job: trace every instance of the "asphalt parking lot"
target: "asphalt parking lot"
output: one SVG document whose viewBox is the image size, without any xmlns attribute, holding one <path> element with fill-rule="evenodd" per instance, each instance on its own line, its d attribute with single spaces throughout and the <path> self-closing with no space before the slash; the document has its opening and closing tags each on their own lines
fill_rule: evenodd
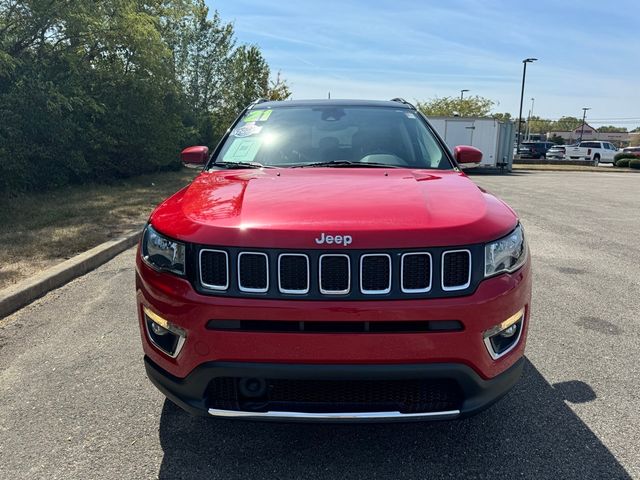
<svg viewBox="0 0 640 480">
<path fill-rule="evenodd" d="M 523 378 L 516 388 L 496 406 L 471 419 L 453 422 L 394 425 L 324 425 L 243 423 L 190 417 L 169 403 L 145 378 L 134 304 L 133 249 L 0 322 L 0 478 L 204 478 L 219 479 L 360 478 L 366 479 L 441 478 L 640 478 L 640 350 L 638 313 L 640 309 L 640 175 L 617 173 L 522 172 L 507 176 L 473 176 L 474 181 L 504 198 L 522 217 L 534 259 L 534 308 L 527 350 L 528 361 Z"/>
</svg>

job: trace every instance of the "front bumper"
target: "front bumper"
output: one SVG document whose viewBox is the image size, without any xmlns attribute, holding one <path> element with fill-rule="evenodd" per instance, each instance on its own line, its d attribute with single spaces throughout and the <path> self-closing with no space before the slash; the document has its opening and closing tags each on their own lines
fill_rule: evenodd
<svg viewBox="0 0 640 480">
<path fill-rule="evenodd" d="M 345 301 L 321 301 L 232 298 L 197 294 L 187 280 L 154 271 L 138 259 L 136 281 L 140 329 L 148 376 L 167 397 L 191 413 L 271 420 L 417 420 L 454 418 L 470 415 L 490 405 L 508 391 L 520 375 L 530 315 L 531 271 L 529 262 L 512 274 L 502 274 L 482 281 L 474 293 L 462 297 L 403 300 Z M 239 378 L 290 379 L 298 380 L 320 378 L 335 380 L 448 379 L 456 382 L 462 393 L 454 409 L 430 410 L 414 415 L 389 411 L 351 414 L 352 410 L 318 414 L 276 411 L 248 412 L 238 408 L 210 410 L 207 393 L 213 379 L 229 376 Z M 457 321 L 464 327 L 458 331 L 391 333 L 305 333 L 213 330 L 207 327 L 211 320 L 227 320 L 331 322 Z M 155 312 L 186 333 L 186 340 L 179 354 L 172 359 L 150 343 L 145 327 L 143 308 Z M 514 348 L 498 359 L 491 358 L 483 339 L 483 333 L 523 309 L 525 313 L 521 336 Z"/>
<path fill-rule="evenodd" d="M 209 362 L 201 365 L 185 378 L 174 377 L 145 356 L 145 364 L 147 375 L 154 385 L 172 401 L 193 415 L 249 419 L 253 420 L 347 422 L 362 421 L 407 421 L 440 420 L 462 418 L 475 414 L 490 406 L 508 392 L 520 378 L 524 364 L 524 358 L 519 359 L 503 373 L 489 380 L 484 380 L 470 368 L 464 365 L 447 363 L 436 364 L 388 365 L 298 365 L 219 362 Z M 328 379 L 348 382 L 362 380 L 454 379 L 460 387 L 464 398 L 458 408 L 448 410 L 419 413 L 403 413 L 391 411 L 343 412 L 332 413 L 275 411 L 259 412 L 214 409 L 210 407 L 207 391 L 210 381 L 217 377 L 232 377 L 309 380 L 321 381 Z"/>
</svg>

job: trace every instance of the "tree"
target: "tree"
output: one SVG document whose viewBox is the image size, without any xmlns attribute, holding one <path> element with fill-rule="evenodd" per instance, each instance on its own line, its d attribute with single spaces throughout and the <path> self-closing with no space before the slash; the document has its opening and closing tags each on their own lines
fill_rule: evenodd
<svg viewBox="0 0 640 480">
<path fill-rule="evenodd" d="M 565 140 L 561 137 L 555 134 L 548 139 L 549 141 L 559 145 L 561 145 L 565 143 Z"/>
<path fill-rule="evenodd" d="M 210 12 L 203 0 L 0 0 L 0 194 L 24 190 L 45 189 L 69 183 L 112 179 L 163 169 L 179 167 L 177 151 L 188 143 L 213 144 L 241 109 L 257 97 L 271 95 L 287 98 L 290 94 L 288 84 L 279 76 L 269 85 L 269 68 L 257 46 L 237 46 L 232 25 L 221 20 L 216 11 Z"/>
<path fill-rule="evenodd" d="M 552 122 L 550 127 L 550 131 L 572 131 L 582 125 L 582 120 L 575 117 L 567 116 L 562 116 L 558 121 Z"/>
<path fill-rule="evenodd" d="M 287 100 L 291 95 L 291 91 L 289 86 L 286 80 L 280 76 L 282 72 L 278 71 L 275 80 L 269 80 L 269 87 L 266 98 L 273 101 L 278 101 Z"/>
<path fill-rule="evenodd" d="M 502 122 L 507 122 L 512 120 L 511 114 L 509 112 L 505 112 L 503 113 L 493 113 L 492 116 L 495 119 Z"/>
<path fill-rule="evenodd" d="M 537 116 L 532 116 L 529 120 L 529 131 L 532 133 L 541 134 L 545 134 L 553 130 L 553 123 L 551 120 L 543 119 Z"/>
<path fill-rule="evenodd" d="M 451 116 L 458 115 L 462 117 L 486 117 L 490 116 L 490 111 L 496 103 L 488 98 L 477 96 L 470 96 L 463 99 L 455 97 L 437 97 L 423 102 L 417 101 L 417 107 L 421 112 L 427 116 Z"/>
<path fill-rule="evenodd" d="M 608 126 L 602 126 L 598 128 L 598 132 L 607 133 L 626 133 L 628 128 L 624 127 L 618 127 L 610 125 Z"/>
</svg>

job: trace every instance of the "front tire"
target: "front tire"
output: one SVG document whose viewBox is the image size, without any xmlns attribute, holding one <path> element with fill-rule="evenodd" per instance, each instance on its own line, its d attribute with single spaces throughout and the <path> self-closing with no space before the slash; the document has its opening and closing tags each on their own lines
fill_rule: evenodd
<svg viewBox="0 0 640 480">
<path fill-rule="evenodd" d="M 600 162 L 600 155 L 596 154 L 594 157 L 593 162 L 594 166 L 598 166 Z"/>
</svg>

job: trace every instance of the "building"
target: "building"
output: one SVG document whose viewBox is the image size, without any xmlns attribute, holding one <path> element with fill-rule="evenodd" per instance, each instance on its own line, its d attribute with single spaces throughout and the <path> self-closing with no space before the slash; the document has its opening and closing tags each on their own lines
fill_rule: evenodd
<svg viewBox="0 0 640 480">
<path fill-rule="evenodd" d="M 554 135 L 563 138 L 566 144 L 570 144 L 577 143 L 580 139 L 582 133 L 582 140 L 597 140 L 611 142 L 618 146 L 625 146 L 629 144 L 630 138 L 630 134 L 626 132 L 598 132 L 598 130 L 585 123 L 583 128 L 582 124 L 572 131 L 563 131 L 547 132 L 547 138 L 549 139 Z"/>
</svg>

